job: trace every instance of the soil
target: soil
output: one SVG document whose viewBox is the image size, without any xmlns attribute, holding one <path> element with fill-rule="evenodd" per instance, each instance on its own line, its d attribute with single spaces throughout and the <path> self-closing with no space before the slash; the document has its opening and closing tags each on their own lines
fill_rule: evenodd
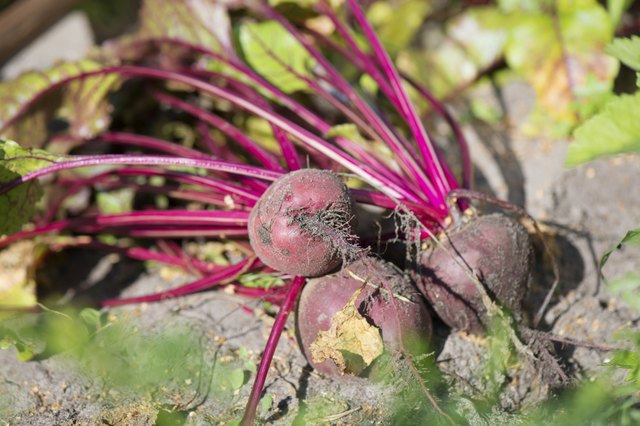
<svg viewBox="0 0 640 426">
<path fill-rule="evenodd" d="M 212 291 L 157 303 L 110 309 L 110 320 L 128 324 L 133 335 L 142 340 L 164 335 L 169 330 L 187 330 L 197 344 L 186 348 L 179 362 L 179 373 L 161 372 L 151 386 L 135 393 L 112 383 L 108 377 L 83 373 L 72 355 L 64 352 L 26 362 L 18 361 L 15 348 L 0 350 L 0 424 L 13 425 L 176 425 L 230 424 L 240 418 L 250 390 L 253 370 L 266 341 L 273 317 L 264 314 L 263 305 L 222 291 Z M 640 178 L 640 158 L 631 156 L 597 161 L 571 170 L 563 167 L 568 142 L 527 137 L 519 131 L 522 120 L 532 108 L 533 94 L 525 84 L 517 82 L 505 86 L 500 93 L 473 93 L 506 108 L 503 123 L 469 122 L 465 127 L 477 165 L 475 188 L 524 207 L 539 221 L 560 266 L 560 284 L 539 327 L 558 336 L 601 345 L 620 346 L 615 334 L 626 327 L 638 328 L 638 314 L 610 294 L 596 270 L 599 257 L 628 231 L 640 224 L 640 199 L 630 193 Z M 405 394 L 403 388 L 356 378 L 329 379 L 311 370 L 290 332 L 280 343 L 264 391 L 265 396 L 259 412 L 259 421 L 269 424 L 389 424 L 392 420 L 392 404 Z M 441 325 L 437 328 L 433 356 L 442 371 L 450 393 L 456 396 L 457 408 L 471 424 L 510 424 L 515 409 L 529 407 L 551 395 L 553 389 L 540 380 L 540 372 L 534 365 L 517 365 L 509 370 L 479 375 L 488 355 L 486 339 L 449 331 Z M 141 295 L 175 286 L 190 279 L 184 276 L 168 276 L 165 270 L 147 270 L 136 264 L 111 257 L 80 252 L 64 255 L 47 273 L 47 280 L 93 297 L 118 294 L 125 296 Z M 556 344 L 557 355 L 572 379 L 577 380 L 600 373 L 609 353 L 583 347 Z M 539 268 L 531 285 L 525 307 L 530 322 L 553 281 L 548 262 L 538 262 Z M 604 274 L 615 277 L 637 268 L 638 253 L 628 250 L 611 257 Z M 495 417 L 480 416 L 472 400 L 491 394 L 499 401 Z M 226 390 L 215 384 L 227 380 L 239 368 L 242 372 L 241 383 Z M 245 306 L 256 310 L 253 315 L 247 312 Z"/>
</svg>

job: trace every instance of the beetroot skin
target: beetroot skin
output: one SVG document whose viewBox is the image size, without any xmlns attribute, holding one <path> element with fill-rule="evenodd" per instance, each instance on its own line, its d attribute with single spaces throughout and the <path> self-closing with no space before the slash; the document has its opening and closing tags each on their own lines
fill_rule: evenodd
<svg viewBox="0 0 640 426">
<path fill-rule="evenodd" d="M 343 309 L 358 289 L 363 289 L 354 302 L 359 313 L 372 325 L 380 329 L 382 340 L 386 351 L 404 349 L 411 354 L 418 355 L 427 351 L 432 331 L 431 316 L 425 300 L 412 283 L 390 264 L 381 260 L 370 258 L 364 258 L 347 266 L 339 272 L 319 278 L 309 280 L 302 291 L 296 313 L 296 328 L 298 340 L 308 361 L 317 370 L 325 374 L 335 376 L 342 374 L 339 367 L 330 359 L 316 364 L 312 358 L 310 347 L 320 331 L 327 331 L 331 326 L 331 320 L 335 313 Z M 386 288 L 390 288 L 396 296 L 393 303 Z M 363 286 L 363 278 L 369 283 Z M 360 278 L 354 278 L 353 274 Z"/>
<path fill-rule="evenodd" d="M 452 255 L 470 267 L 480 279 L 489 295 L 506 307 L 517 313 L 519 313 L 531 273 L 532 257 L 529 235 L 522 225 L 512 219 L 500 214 L 492 214 L 475 218 L 458 230 L 449 233 L 449 238 L 442 239 L 443 244 L 422 253 L 419 262 L 420 266 L 418 286 L 440 318 L 453 329 L 467 331 L 473 333 L 482 333 L 484 329 L 483 323 L 486 313 L 481 297 L 474 282 L 455 261 Z"/>
<path fill-rule="evenodd" d="M 353 201 L 346 186 L 339 176 L 330 171 L 315 169 L 302 169 L 287 174 L 275 181 L 265 192 L 252 210 L 249 220 L 249 236 L 251 245 L 257 255 L 266 265 L 287 274 L 309 277 L 321 276 L 334 270 L 342 263 L 342 251 L 351 233 L 351 221 L 353 217 Z"/>
</svg>

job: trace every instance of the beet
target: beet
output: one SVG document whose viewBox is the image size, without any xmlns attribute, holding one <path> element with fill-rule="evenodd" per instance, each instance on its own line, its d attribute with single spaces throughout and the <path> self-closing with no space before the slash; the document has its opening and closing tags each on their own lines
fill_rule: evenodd
<svg viewBox="0 0 640 426">
<path fill-rule="evenodd" d="M 357 310 L 371 326 L 378 327 L 384 346 L 384 350 L 388 352 L 403 349 L 414 355 L 424 354 L 427 350 L 432 331 L 431 316 L 425 300 L 409 279 L 404 276 L 390 264 L 381 260 L 370 258 L 364 258 L 347 266 L 339 272 L 319 278 L 309 280 L 302 291 L 296 313 L 296 328 L 298 340 L 307 359 L 315 369 L 327 375 L 356 374 L 363 373 L 361 366 L 352 363 L 347 371 L 343 371 L 331 358 L 318 363 L 314 361 L 311 349 L 312 342 L 317 339 L 319 333 L 330 329 L 333 316 L 347 305 L 356 291 L 361 290 L 354 303 Z M 385 288 L 389 288 L 395 296 L 393 302 Z"/>
<path fill-rule="evenodd" d="M 353 216 L 353 201 L 346 186 L 339 176 L 329 170 L 309 169 L 302 169 L 287 174 L 278 179 L 266 190 L 252 210 L 249 220 L 249 236 L 251 245 L 258 257 L 267 265 L 281 272 L 301 276 L 312 277 L 326 274 L 334 270 L 341 264 L 345 248 L 351 235 L 351 223 Z"/>
<path fill-rule="evenodd" d="M 504 306 L 518 314 L 528 285 L 532 267 L 532 253 L 529 236 L 525 228 L 514 220 L 501 214 L 491 214 L 474 218 L 464 226 L 448 233 L 448 238 L 442 238 L 442 246 L 436 246 L 422 253 L 419 260 L 418 288 L 425 296 L 439 317 L 452 329 L 478 333 L 483 333 L 486 310 L 476 285 L 454 258 L 469 266 L 479 278 L 490 296 Z"/>
</svg>

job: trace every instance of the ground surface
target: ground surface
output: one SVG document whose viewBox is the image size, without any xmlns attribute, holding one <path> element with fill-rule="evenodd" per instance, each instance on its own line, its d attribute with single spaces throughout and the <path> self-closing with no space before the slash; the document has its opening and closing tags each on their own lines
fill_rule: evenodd
<svg viewBox="0 0 640 426">
<path fill-rule="evenodd" d="M 151 339 L 170 330 L 188 334 L 192 346 L 181 348 L 180 356 L 155 376 L 150 389 L 130 390 L 103 376 L 86 374 L 65 353 L 26 362 L 17 361 L 15 349 L 0 350 L 0 420 L 9 425 L 178 424 L 196 425 L 227 424 L 241 416 L 250 387 L 252 369 L 265 342 L 272 319 L 264 315 L 253 316 L 241 308 L 246 304 L 254 309 L 262 306 L 223 292 L 211 292 L 164 302 L 110 310 L 111 320 L 131 325 L 130 334 Z M 523 84 L 515 82 L 500 92 L 507 119 L 501 124 L 468 123 L 465 129 L 471 141 L 472 155 L 481 166 L 477 172 L 478 188 L 525 207 L 540 221 L 560 263 L 561 278 L 559 288 L 540 327 L 561 336 L 604 345 L 616 345 L 614 333 L 626 326 L 637 327 L 638 317 L 621 302 L 610 297 L 596 272 L 598 258 L 628 230 L 639 225 L 640 198 L 631 196 L 633 185 L 640 180 L 640 161 L 636 156 L 604 160 L 570 170 L 562 167 L 568 142 L 542 140 L 523 136 L 518 130 L 532 103 L 532 92 Z M 266 398 L 260 408 L 260 421 L 272 424 L 384 424 L 389 422 L 389 401 L 395 400 L 392 388 L 358 379 L 332 380 L 319 376 L 310 369 L 292 337 L 281 341 L 266 385 Z M 535 385 L 536 372 L 527 367 L 517 368 L 498 379 L 478 377 L 477 371 L 487 354 L 485 340 L 438 329 L 436 356 L 453 389 L 469 396 L 493 391 L 485 387 L 499 383 L 500 404 L 506 411 L 533 404 L 548 396 L 548 388 Z M 110 258 L 99 260 L 86 253 L 77 253 L 52 270 L 49 279 L 83 287 L 87 291 L 113 293 L 122 287 L 124 296 L 143 294 L 177 285 L 188 277 L 173 277 Z M 559 347 L 562 361 L 575 379 L 596 374 L 607 355 L 587 348 Z M 531 287 L 527 305 L 531 317 L 552 281 L 548 268 L 540 267 Z M 605 271 L 616 276 L 637 266 L 637 254 L 622 252 L 612 258 Z M 462 397 L 458 407 L 472 423 L 492 422 L 475 415 L 473 405 Z M 68 264 L 83 265 L 84 276 L 70 275 Z M 106 344 L 102 348 L 107 359 L 119 357 Z M 131 367 L 131 374 L 144 374 L 145 364 Z M 502 410 L 497 417 L 508 423 L 510 417 Z M 491 100 L 496 94 L 482 93 L 475 94 Z"/>
</svg>

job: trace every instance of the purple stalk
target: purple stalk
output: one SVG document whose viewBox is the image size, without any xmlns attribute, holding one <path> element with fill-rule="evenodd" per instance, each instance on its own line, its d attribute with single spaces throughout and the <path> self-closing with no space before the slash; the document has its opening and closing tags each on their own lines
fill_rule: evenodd
<svg viewBox="0 0 640 426">
<path fill-rule="evenodd" d="M 154 38 L 153 42 L 161 43 L 173 44 L 188 48 L 196 52 L 220 61 L 230 66 L 248 78 L 258 86 L 263 88 L 270 92 L 281 104 L 285 106 L 313 127 L 320 129 L 324 127 L 332 127 L 325 122 L 316 114 L 274 86 L 258 74 L 245 64 L 236 58 L 231 58 L 200 46 L 197 46 L 181 40 L 167 37 Z"/>
<path fill-rule="evenodd" d="M 229 137 L 235 140 L 248 153 L 264 165 L 268 169 L 282 172 L 284 170 L 275 157 L 256 142 L 251 139 L 242 131 L 224 119 L 217 115 L 172 96 L 158 92 L 154 92 L 153 97 L 159 101 L 175 108 L 180 109 L 196 117 L 200 120 L 216 128 Z"/>
<path fill-rule="evenodd" d="M 315 94 L 325 100 L 360 128 L 368 135 L 374 139 L 379 139 L 377 134 L 368 124 L 364 118 L 355 111 L 347 107 L 336 95 L 335 90 L 333 93 L 327 89 L 321 84 L 314 80 L 301 74 L 295 70 L 271 50 L 267 44 L 263 42 L 260 38 L 254 35 L 257 43 L 266 51 L 270 58 L 277 62 L 280 66 L 284 68 L 287 73 L 299 80 L 302 81 L 313 90 Z"/>
<path fill-rule="evenodd" d="M 10 235 L 4 237 L 0 237 L 0 248 L 5 247 L 16 241 L 18 241 L 49 233 L 55 232 L 66 229 L 69 225 L 71 221 L 69 220 L 62 220 L 55 222 L 46 224 L 41 226 L 37 226 L 32 229 L 19 231 Z"/>
<path fill-rule="evenodd" d="M 473 165 L 471 159 L 469 148 L 466 138 L 462 129 L 458 122 L 448 110 L 445 105 L 440 102 L 426 87 L 420 84 L 409 76 L 402 74 L 403 78 L 410 84 L 424 97 L 428 100 L 434 109 L 447 123 L 450 127 L 458 144 L 460 149 L 460 153 L 463 165 L 463 188 L 470 189 L 473 185 Z"/>
<path fill-rule="evenodd" d="M 279 145 L 284 159 L 289 171 L 299 170 L 301 167 L 300 159 L 294 145 L 289 139 L 286 133 L 272 124 L 270 124 L 275 138 Z M 258 93 L 251 87 L 238 80 L 223 74 L 205 70 L 199 70 L 194 73 L 192 69 L 187 71 L 191 73 L 203 75 L 207 77 L 216 77 L 221 78 L 231 86 L 233 86 L 237 91 L 246 95 L 259 104 L 268 109 L 272 109 L 270 104 Z M 317 118 L 317 122 L 321 122 L 321 118 Z"/>
<path fill-rule="evenodd" d="M 378 136 L 368 124 L 365 119 L 342 103 L 334 94 L 330 92 L 317 82 L 301 74 L 282 61 L 281 58 L 274 54 L 266 44 L 257 38 L 258 43 L 266 50 L 270 57 L 286 70 L 291 75 L 300 80 L 305 82 L 318 95 L 339 111 L 348 119 L 367 134 L 375 140 L 379 140 Z M 376 154 L 365 146 L 350 140 L 344 137 L 337 136 L 336 141 L 344 150 L 370 166 L 371 168 L 397 185 L 406 188 L 406 183 L 411 183 L 412 181 L 407 182 L 391 171 Z"/>
<path fill-rule="evenodd" d="M 285 296 L 281 294 L 281 289 L 279 288 L 268 290 L 260 288 L 254 288 L 246 287 L 236 283 L 230 283 L 233 287 L 233 293 L 245 297 L 256 299 L 261 299 L 267 302 L 275 304 L 279 306 L 283 303 L 283 296 Z"/>
<path fill-rule="evenodd" d="M 293 36 L 303 45 L 308 52 L 323 68 L 328 74 L 334 87 L 346 95 L 350 100 L 373 126 L 397 158 L 399 163 L 405 170 L 409 176 L 419 184 L 429 201 L 435 204 L 440 204 L 440 198 L 418 164 L 414 161 L 414 155 L 410 147 L 396 135 L 378 115 L 356 92 L 344 78 L 326 59 L 323 55 L 319 52 L 298 32 L 296 28 L 274 9 L 265 3 L 261 3 L 263 12 L 269 17 L 279 22 Z M 416 199 L 415 194 L 408 198 Z"/>
<path fill-rule="evenodd" d="M 209 237 L 227 238 L 234 237 L 246 237 L 248 233 L 246 225 L 225 225 L 224 220 L 220 220 L 218 225 L 215 218 L 210 221 L 204 218 L 196 219 L 190 217 L 187 225 L 183 220 L 180 226 L 163 224 L 149 225 L 144 219 L 144 217 L 131 217 L 123 219 L 112 216 L 105 216 L 85 217 L 63 220 L 49 223 L 26 230 L 20 231 L 0 239 L 0 249 L 16 241 L 50 233 L 66 230 L 77 232 L 92 233 L 108 232 L 115 234 L 121 234 L 131 237 L 158 238 L 186 238 Z M 162 218 L 156 217 L 155 222 L 162 222 Z M 212 213 L 215 211 L 207 211 L 201 213 Z M 238 224 L 244 220 L 237 220 Z M 140 214 L 140 212 L 128 215 Z M 249 213 L 245 211 L 240 213 Z"/>
<path fill-rule="evenodd" d="M 231 281 L 251 268 L 257 259 L 252 257 L 218 271 L 209 276 L 179 287 L 148 295 L 125 298 L 111 299 L 107 299 L 100 304 L 104 307 L 110 307 L 130 304 L 159 301 L 189 294 Z"/>
<path fill-rule="evenodd" d="M 60 84 L 76 79 L 113 73 L 118 73 L 126 75 L 181 82 L 210 95 L 221 98 L 266 120 L 285 131 L 293 135 L 310 148 L 322 154 L 358 175 L 375 188 L 394 198 L 415 200 L 415 194 L 408 192 L 354 159 L 307 130 L 275 113 L 264 108 L 225 89 L 192 77 L 169 71 L 133 66 L 119 66 L 87 72 L 62 81 Z M 108 155 L 69 161 L 39 170 L 0 187 L 0 194 L 23 181 L 61 170 L 77 167 L 112 164 L 136 164 L 199 167 L 269 180 L 277 178 L 273 172 L 258 169 L 248 166 L 237 165 L 211 160 L 142 156 L 109 156 Z"/>
<path fill-rule="evenodd" d="M 81 237 L 74 241 L 66 241 L 66 237 L 62 242 L 54 242 L 51 244 L 52 248 L 57 249 L 69 247 L 78 247 L 109 251 L 121 254 L 127 256 L 132 259 L 143 261 L 151 261 L 179 267 L 190 272 L 194 269 L 188 260 L 180 257 L 159 252 L 136 246 L 132 247 L 126 247 L 104 243 L 92 240 L 86 242 L 85 237 Z M 205 262 L 201 262 L 196 268 L 199 274 L 210 273 L 215 270 L 221 268 L 219 265 L 209 264 Z"/>
<path fill-rule="evenodd" d="M 350 189 L 351 194 L 357 202 L 368 204 L 390 209 L 394 209 L 398 207 L 397 202 L 380 193 L 359 189 Z M 424 203 L 407 201 L 403 201 L 402 205 L 421 218 L 425 218 L 429 221 L 442 224 L 447 214 Z"/>
<path fill-rule="evenodd" d="M 194 158 L 203 158 L 210 159 L 210 156 L 199 151 L 160 139 L 153 137 L 131 133 L 121 132 L 106 132 L 99 135 L 98 140 L 110 143 L 130 145 L 138 147 L 151 149 L 176 155 L 181 157 Z"/>
<path fill-rule="evenodd" d="M 180 210 L 174 209 L 172 210 L 148 210 L 129 213 L 106 215 L 99 215 L 92 218 L 85 218 L 73 219 L 73 221 L 83 222 L 102 227 L 127 226 L 145 225 L 148 226 L 158 225 L 163 226 L 174 225 L 195 226 L 199 225 L 228 226 L 244 226 L 248 225 L 249 211 L 231 211 L 209 210 L 202 211 Z"/>
<path fill-rule="evenodd" d="M 370 75 L 378 85 L 380 89 L 400 112 L 400 104 L 387 81 L 370 59 L 359 47 L 343 23 L 339 20 L 325 0 L 318 4 L 320 11 L 330 18 L 336 27 L 337 31 L 347 43 L 350 49 L 348 50 L 331 39 L 310 29 L 306 29 L 311 34 L 357 66 L 361 71 Z M 437 99 L 423 86 L 401 71 L 400 75 L 430 102 L 435 111 L 447 122 L 460 146 L 460 150 L 463 164 L 463 185 L 466 189 L 472 186 L 472 165 L 466 137 L 457 121 L 443 104 Z M 448 168 L 444 161 L 441 165 L 446 173 Z M 458 187 L 457 183 L 450 183 L 452 187 Z"/>
<path fill-rule="evenodd" d="M 433 181 L 440 196 L 440 202 L 436 206 L 446 211 L 446 203 L 444 199 L 447 193 L 452 189 L 449 185 L 434 148 L 415 109 L 402 85 L 401 79 L 389 56 L 373 29 L 368 22 L 362 10 L 355 0 L 346 0 L 354 16 L 374 50 L 374 54 L 388 79 L 400 103 L 401 111 L 415 139 L 427 168 L 428 175 Z"/>
<path fill-rule="evenodd" d="M 287 134 L 281 129 L 273 125 L 271 125 L 273 133 L 275 138 L 278 142 L 281 148 L 282 154 L 289 170 L 294 171 L 302 168 L 299 156 L 295 149 L 295 147 L 289 139 Z"/>
<path fill-rule="evenodd" d="M 210 227 L 198 226 L 166 227 L 165 228 L 153 227 L 135 226 L 137 227 L 127 227 L 113 228 L 108 230 L 110 233 L 132 237 L 145 238 L 196 238 L 203 237 L 218 238 L 222 239 L 239 237 L 244 238 L 248 236 L 248 232 L 246 227 Z M 95 229 L 87 228 L 86 232 L 99 232 Z"/>
<path fill-rule="evenodd" d="M 24 182 L 64 170 L 92 166 L 115 165 L 141 165 L 194 167 L 223 172 L 272 181 L 277 179 L 282 174 L 255 167 L 219 161 L 202 159 L 144 155 L 97 155 L 95 156 L 68 156 L 66 160 L 26 174 L 0 186 L 0 194 L 4 193 Z"/>
<path fill-rule="evenodd" d="M 395 198 L 402 199 L 406 198 L 411 199 L 415 198 L 414 194 L 409 193 L 358 162 L 340 150 L 332 146 L 314 134 L 274 112 L 266 109 L 221 87 L 187 76 L 175 72 L 132 66 L 122 66 L 105 69 L 94 73 L 105 73 L 114 72 L 132 76 L 137 76 L 165 80 L 175 81 L 184 83 L 213 96 L 221 98 L 272 123 L 283 130 L 295 136 L 308 146 L 357 174 L 375 188 Z M 84 75 L 91 75 L 91 72 Z"/>
<path fill-rule="evenodd" d="M 249 399 L 246 406 L 241 424 L 244 426 L 249 426 L 254 425 L 257 407 L 259 403 L 261 394 L 268 374 L 269 368 L 289 314 L 305 282 L 304 277 L 295 277 L 288 291 L 285 299 L 277 315 L 271 330 L 258 368 Z"/>
<path fill-rule="evenodd" d="M 128 167 L 126 168 L 118 169 L 117 174 L 120 176 L 159 176 L 189 185 L 193 185 L 206 188 L 219 194 L 236 196 L 249 205 L 254 205 L 263 191 L 258 192 L 226 181 L 208 176 L 202 176 L 195 174 L 186 172 L 167 170 L 158 170 L 150 168 L 142 168 Z"/>
</svg>

